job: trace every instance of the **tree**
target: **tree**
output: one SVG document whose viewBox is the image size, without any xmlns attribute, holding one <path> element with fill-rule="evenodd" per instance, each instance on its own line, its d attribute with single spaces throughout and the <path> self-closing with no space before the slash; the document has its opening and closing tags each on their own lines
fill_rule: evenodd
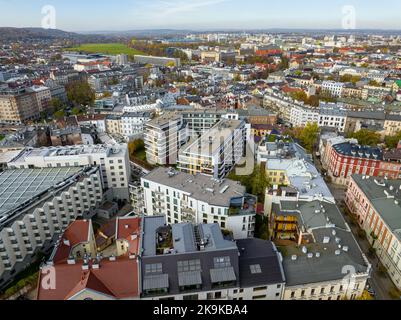
<svg viewBox="0 0 401 320">
<path fill-rule="evenodd" d="M 252 175 L 252 194 L 257 196 L 259 201 L 263 203 L 264 202 L 266 189 L 267 188 L 269 184 L 267 179 L 265 167 L 263 166 L 256 166 L 256 167 Z"/>
<path fill-rule="evenodd" d="M 62 110 L 58 110 L 60 111 L 55 112 L 53 116 L 54 118 L 58 120 L 64 118 L 65 116 L 65 112 Z"/>
<path fill-rule="evenodd" d="M 53 107 L 54 110 L 60 110 L 58 109 L 62 108 L 62 104 L 63 105 L 60 99 L 58 98 L 53 98 L 50 103 L 50 106 Z"/>
<path fill-rule="evenodd" d="M 319 133 L 319 128 L 317 123 L 309 123 L 304 127 L 296 127 L 290 130 L 286 130 L 285 135 L 289 135 L 295 139 L 297 139 L 308 152 L 313 152 L 313 148 L 317 140 Z"/>
<path fill-rule="evenodd" d="M 293 99 L 298 101 L 302 101 L 306 103 L 307 99 L 307 94 L 303 91 L 295 91 L 290 94 Z"/>
<path fill-rule="evenodd" d="M 73 82 L 67 86 L 67 96 L 70 101 L 71 102 L 75 105 L 84 105 L 84 106 L 88 105 L 90 106 L 94 104 L 95 98 L 95 93 L 94 91 L 87 82 L 83 81 L 75 81 Z"/>
<path fill-rule="evenodd" d="M 385 139 L 385 143 L 387 147 L 387 148 L 392 149 L 396 148 L 401 140 L 401 131 L 398 131 L 395 135 L 391 136 L 386 136 Z"/>
<path fill-rule="evenodd" d="M 71 112 L 72 115 L 78 115 L 82 113 L 81 109 L 77 107 L 74 107 Z"/>
<path fill-rule="evenodd" d="M 349 138 L 353 138 L 358 140 L 359 145 L 377 146 L 381 141 L 381 137 L 379 133 L 366 129 L 361 129 L 360 131 L 353 133 L 349 135 Z"/>
</svg>

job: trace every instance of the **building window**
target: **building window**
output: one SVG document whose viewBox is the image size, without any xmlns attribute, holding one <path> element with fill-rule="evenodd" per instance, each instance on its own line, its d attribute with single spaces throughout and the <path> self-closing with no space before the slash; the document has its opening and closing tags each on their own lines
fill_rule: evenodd
<svg viewBox="0 0 401 320">
<path fill-rule="evenodd" d="M 255 264 L 257 265 L 250 265 L 250 268 L 251 274 L 258 274 L 262 273 L 261 268 L 259 264 Z"/>
</svg>

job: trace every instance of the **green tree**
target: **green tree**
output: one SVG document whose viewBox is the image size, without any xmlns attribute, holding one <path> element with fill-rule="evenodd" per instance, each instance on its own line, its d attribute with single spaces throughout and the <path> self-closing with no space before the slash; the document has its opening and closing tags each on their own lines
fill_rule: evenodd
<svg viewBox="0 0 401 320">
<path fill-rule="evenodd" d="M 296 127 L 292 129 L 288 130 L 286 130 L 284 134 L 289 135 L 295 139 L 297 139 L 305 149 L 309 152 L 313 152 L 313 148 L 317 140 L 319 133 L 319 128 L 317 123 L 309 123 L 304 127 Z"/>
<path fill-rule="evenodd" d="M 60 99 L 58 98 L 53 98 L 50 103 L 50 105 L 54 110 L 58 110 L 62 108 L 63 105 Z"/>
<path fill-rule="evenodd" d="M 74 107 L 71 112 L 72 115 L 80 115 L 82 112 L 80 108 L 76 107 Z"/>
<path fill-rule="evenodd" d="M 87 82 L 83 81 L 75 81 L 73 82 L 67 86 L 67 96 L 70 101 L 71 102 L 75 105 L 82 105 L 86 106 L 87 105 L 91 106 L 94 104 L 95 98 L 95 93 L 94 91 Z"/>
<path fill-rule="evenodd" d="M 366 129 L 361 129 L 360 131 L 353 133 L 349 135 L 349 138 L 353 138 L 358 140 L 359 145 L 377 146 L 381 141 L 381 137 L 379 133 Z"/>
<path fill-rule="evenodd" d="M 401 131 L 398 131 L 395 135 L 391 136 L 386 136 L 385 139 L 385 143 L 387 147 L 387 148 L 392 149 L 396 148 L 398 144 L 401 140 Z"/>
<path fill-rule="evenodd" d="M 302 144 L 307 151 L 312 152 L 314 146 L 317 141 L 317 140 L 319 133 L 319 128 L 317 123 L 308 123 L 303 130 L 302 130 L 299 138 L 302 143 Z"/>
<path fill-rule="evenodd" d="M 257 196 L 259 201 L 263 203 L 265 198 L 265 191 L 269 184 L 268 181 L 266 174 L 266 171 L 264 166 L 256 166 L 256 167 L 252 175 L 252 179 L 251 192 L 252 194 Z"/>
<path fill-rule="evenodd" d="M 65 113 L 64 110 L 60 110 L 56 112 L 55 112 L 53 116 L 54 118 L 58 120 L 63 118 L 65 117 Z"/>
</svg>

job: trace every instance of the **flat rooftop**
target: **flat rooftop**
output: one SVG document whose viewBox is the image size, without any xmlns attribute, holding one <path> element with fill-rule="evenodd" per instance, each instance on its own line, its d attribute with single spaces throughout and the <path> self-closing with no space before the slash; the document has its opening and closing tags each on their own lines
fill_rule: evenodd
<svg viewBox="0 0 401 320">
<path fill-rule="evenodd" d="M 62 182 L 73 176 L 82 170 L 82 168 L 68 167 L 61 168 L 28 169 L 11 170 L 7 170 L 0 173 L 0 218 L 6 218 L 7 212 L 14 209 L 44 192 L 56 186 Z"/>
<path fill-rule="evenodd" d="M 88 155 L 104 153 L 108 156 L 119 155 L 123 152 L 126 152 L 126 147 L 127 146 L 123 145 L 116 144 L 111 146 L 101 145 L 79 145 L 75 146 L 55 147 L 44 148 L 28 149 L 21 153 L 12 163 L 23 163 L 30 158 L 46 158 L 68 156 Z"/>
<path fill-rule="evenodd" d="M 243 121 L 235 120 L 222 120 L 213 127 L 207 131 L 199 138 L 183 147 L 180 152 L 180 155 L 191 154 L 206 156 L 211 156 L 215 154 L 215 152 L 219 150 L 221 146 L 228 138 L 234 134 L 234 131 L 240 129 Z"/>
<path fill-rule="evenodd" d="M 237 182 L 232 180 L 226 179 L 219 181 L 208 176 L 198 174 L 195 176 L 190 174 L 169 169 L 170 168 L 159 167 L 142 178 L 142 179 L 165 185 L 172 188 L 179 190 L 198 200 L 205 202 L 211 205 L 229 207 L 232 198 L 245 196 L 246 190 L 244 186 Z"/>
</svg>

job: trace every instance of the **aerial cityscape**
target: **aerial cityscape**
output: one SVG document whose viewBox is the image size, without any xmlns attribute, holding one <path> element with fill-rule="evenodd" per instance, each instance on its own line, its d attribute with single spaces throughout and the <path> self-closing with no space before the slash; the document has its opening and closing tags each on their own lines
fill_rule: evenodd
<svg viewBox="0 0 401 320">
<path fill-rule="evenodd" d="M 199 301 L 225 301 L 239 304 L 230 311 L 246 314 L 246 300 L 401 300 L 401 37 L 400 2 L 388 0 L 385 7 L 372 1 L 335 1 L 329 6 L 321 1 L 287 1 L 286 5 L 269 1 L 207 0 L 98 1 L 97 8 L 85 1 L 1 1 L 0 26 L 0 300 L 98 300 Z M 154 313 L 190 317 L 190 309 L 162 309 L 161 305 Z"/>
</svg>

